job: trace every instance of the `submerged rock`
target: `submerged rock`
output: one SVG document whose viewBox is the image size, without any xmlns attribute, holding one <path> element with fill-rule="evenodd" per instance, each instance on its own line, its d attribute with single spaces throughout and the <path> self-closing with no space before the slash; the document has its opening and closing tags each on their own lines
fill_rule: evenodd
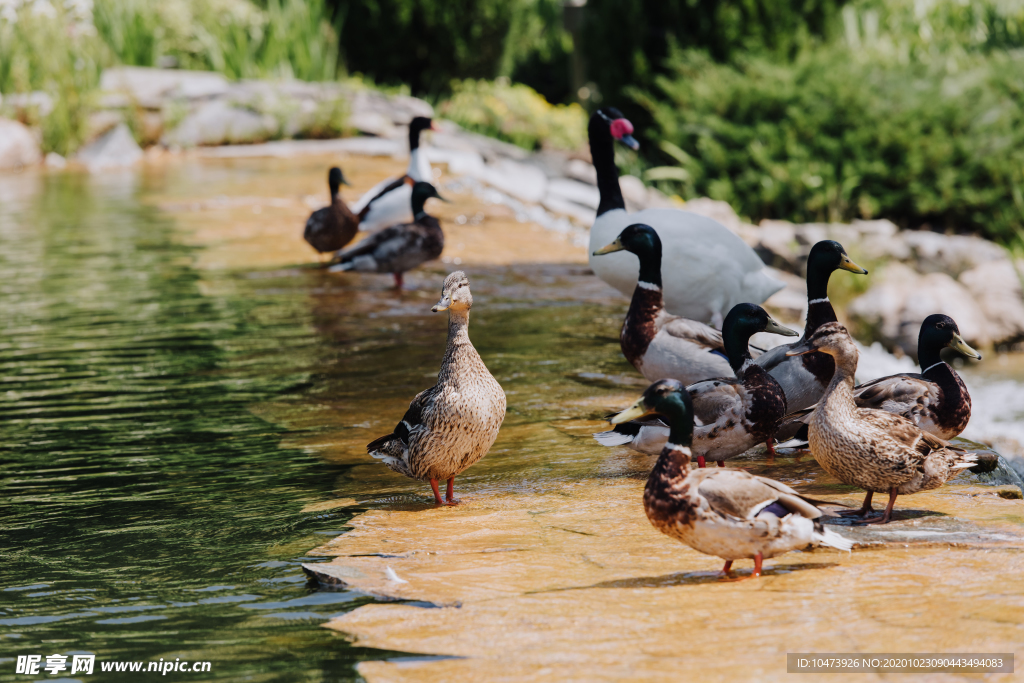
<svg viewBox="0 0 1024 683">
<path fill-rule="evenodd" d="M 84 164 L 92 171 L 129 167 L 141 161 L 144 155 L 143 151 L 136 142 L 127 126 L 121 123 L 79 151 L 75 158 Z"/>
</svg>

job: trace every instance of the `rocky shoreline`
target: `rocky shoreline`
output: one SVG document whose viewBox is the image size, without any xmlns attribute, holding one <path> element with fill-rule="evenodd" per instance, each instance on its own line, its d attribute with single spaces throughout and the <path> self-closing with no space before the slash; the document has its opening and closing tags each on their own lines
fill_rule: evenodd
<svg viewBox="0 0 1024 683">
<path fill-rule="evenodd" d="M 98 107 L 89 119 L 90 141 L 71 159 L 39 153 L 38 133 L 13 120 L 0 119 L 0 170 L 40 165 L 61 168 L 70 163 L 94 172 L 134 166 L 151 153 L 183 153 L 219 158 L 341 153 L 402 158 L 406 153 L 405 126 L 413 116 L 434 114 L 430 104 L 415 97 L 383 93 L 357 84 L 247 81 L 231 82 L 217 73 L 119 66 L 102 74 Z M 925 230 L 901 230 L 888 220 L 798 224 L 767 219 L 756 226 L 743 222 L 726 203 L 705 198 L 683 203 L 647 186 L 638 178 L 627 175 L 619 179 L 628 210 L 674 205 L 717 219 L 751 245 L 789 286 L 767 302 L 785 317 L 797 320 L 807 305 L 802 270 L 811 245 L 821 239 L 837 239 L 873 272 L 868 290 L 847 303 L 846 314 L 861 338 L 882 342 L 887 348 L 915 355 L 918 326 L 928 314 L 940 310 L 955 318 L 968 342 L 984 348 L 1015 348 L 1024 338 L 1024 292 L 1020 283 L 1024 261 L 1014 261 L 1002 247 L 978 237 L 942 234 Z M 599 201 L 595 172 L 586 154 L 545 150 L 534 152 L 464 130 L 449 121 L 439 121 L 441 129 L 430 137 L 428 156 L 488 200 L 509 205 L 524 220 L 571 235 L 574 242 L 583 247 Z M 0 99 L 0 109 L 6 116 L 26 107 L 47 108 L 42 92 Z"/>
</svg>

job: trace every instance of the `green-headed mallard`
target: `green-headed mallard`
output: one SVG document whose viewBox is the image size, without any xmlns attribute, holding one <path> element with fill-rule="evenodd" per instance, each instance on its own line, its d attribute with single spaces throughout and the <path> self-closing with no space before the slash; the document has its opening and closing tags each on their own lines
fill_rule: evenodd
<svg viewBox="0 0 1024 683">
<path fill-rule="evenodd" d="M 790 411 L 799 411 L 812 405 L 820 399 L 833 374 L 834 363 L 827 354 L 813 353 L 797 357 L 788 356 L 787 351 L 800 342 L 773 348 L 756 358 L 755 362 L 768 370 L 784 389 Z M 855 264 L 840 243 L 829 240 L 817 242 L 811 249 L 807 263 L 807 282 L 808 310 L 803 339 L 807 339 L 823 324 L 838 320 L 827 294 L 828 281 L 833 271 L 840 269 L 859 274 L 867 274 L 866 270 Z"/>
<path fill-rule="evenodd" d="M 649 225 L 633 224 L 624 229 L 613 242 L 594 252 L 595 257 L 626 250 L 639 258 L 639 276 L 620 334 L 621 349 L 627 360 L 649 381 L 665 378 L 676 379 L 688 384 L 712 377 L 728 376 L 732 374 L 721 333 L 706 324 L 669 314 L 665 309 L 662 291 L 662 245 L 658 234 Z"/>
<path fill-rule="evenodd" d="M 391 469 L 412 478 L 430 482 L 436 503 L 443 504 L 437 482 L 447 480 L 446 504 L 456 504 L 453 491 L 454 478 L 482 458 L 494 442 L 505 415 L 506 397 L 501 387 L 488 370 L 471 342 L 467 331 L 472 300 L 468 279 L 462 271 L 455 271 L 445 279 L 441 299 L 431 310 L 449 312 L 447 346 L 436 385 L 419 393 L 393 432 L 368 444 L 367 449 L 371 456 L 382 460 Z"/>
<path fill-rule="evenodd" d="M 424 205 L 428 198 L 437 198 L 445 201 L 431 184 L 426 182 L 416 182 L 413 187 L 411 202 L 414 218 L 414 222 L 392 226 L 372 234 L 353 246 L 340 252 L 335 258 L 338 263 L 330 268 L 331 272 L 347 271 L 393 273 L 397 290 L 403 286 L 403 273 L 440 256 L 444 246 L 444 236 L 439 220 L 425 212 Z"/>
<path fill-rule="evenodd" d="M 654 528 L 700 552 L 726 560 L 723 572 L 728 573 L 734 560 L 751 558 L 755 564 L 753 576 L 760 576 L 762 560 L 811 545 L 823 545 L 850 551 L 852 542 L 826 528 L 817 520 L 822 514 L 813 501 L 802 496 L 791 488 L 776 481 L 733 469 L 690 469 L 691 445 L 694 428 L 694 414 L 689 394 L 678 382 L 663 380 L 651 385 L 633 407 L 613 418 L 612 423 L 626 422 L 648 413 L 659 414 L 669 424 L 669 437 L 647 481 L 644 494 L 644 509 Z"/>
<path fill-rule="evenodd" d="M 952 318 L 939 314 L 932 314 L 923 321 L 919 334 L 918 357 L 922 373 L 903 373 L 879 378 L 854 387 L 853 392 L 857 407 L 879 409 L 906 417 L 923 430 L 943 440 L 949 440 L 959 435 L 967 426 L 971 416 L 971 398 L 965 385 L 954 369 L 940 359 L 940 350 L 949 347 L 970 358 L 980 360 L 982 356 L 965 342 Z M 807 423 L 816 405 L 788 416 L 788 420 Z"/>
<path fill-rule="evenodd" d="M 304 232 L 304 239 L 319 253 L 337 251 L 350 242 L 359 230 L 360 220 L 347 206 L 339 194 L 340 184 L 348 185 L 339 167 L 332 167 L 329 171 L 328 180 L 331 202 L 329 206 L 314 211 L 307 220 Z"/>
<path fill-rule="evenodd" d="M 749 349 L 749 339 L 754 333 L 767 332 L 790 336 L 798 336 L 797 332 L 776 323 L 761 306 L 740 303 L 730 311 L 723 326 L 725 347 L 735 378 L 722 377 L 698 382 L 685 388 L 691 400 L 698 426 L 694 429 L 692 451 L 701 469 L 709 459 L 724 467 L 724 459 L 743 453 L 762 441 L 768 445 L 770 456 L 774 455 L 772 442 L 780 421 L 786 415 L 786 399 L 781 387 L 766 370 L 752 361 Z M 628 444 L 633 449 L 652 454 L 660 453 L 669 437 L 669 426 L 661 420 L 620 422 L 614 429 L 593 435 L 602 445 L 609 446 Z M 683 385 L 675 380 L 665 380 L 673 385 Z"/>
<path fill-rule="evenodd" d="M 811 453 L 827 472 L 842 482 L 862 488 L 868 492 L 861 510 L 854 513 L 865 517 L 870 511 L 873 492 L 889 493 L 889 501 L 882 516 L 863 519 L 863 523 L 888 523 L 897 496 L 938 488 L 962 469 L 972 467 L 978 458 L 922 430 L 906 417 L 881 410 L 857 407 L 853 391 L 859 352 L 845 327 L 835 321 L 822 326 L 787 352 L 792 357 L 813 352 L 826 353 L 834 359 L 835 372 L 824 396 L 810 417 L 808 432 Z"/>
</svg>

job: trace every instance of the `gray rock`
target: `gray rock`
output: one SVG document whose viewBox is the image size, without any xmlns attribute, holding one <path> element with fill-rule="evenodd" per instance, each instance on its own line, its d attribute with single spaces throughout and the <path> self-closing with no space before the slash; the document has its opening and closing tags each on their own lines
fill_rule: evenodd
<svg viewBox="0 0 1024 683">
<path fill-rule="evenodd" d="M 101 76 L 100 90 L 105 93 L 114 93 L 126 96 L 139 106 L 151 109 L 160 109 L 168 99 L 181 99 L 190 100 L 207 99 L 226 94 L 230 88 L 228 82 L 222 75 L 213 72 L 161 69 L 141 67 L 117 67 L 104 70 Z"/>
<path fill-rule="evenodd" d="M 804 319 L 807 307 L 807 291 L 805 279 L 788 272 L 767 266 L 766 269 L 769 275 L 785 283 L 785 287 L 774 294 L 765 301 L 763 305 L 784 321 L 791 323 L 795 323 Z"/>
<path fill-rule="evenodd" d="M 925 230 L 901 232 L 901 239 L 907 244 L 916 263 L 917 269 L 922 272 L 944 272 L 956 276 L 965 271 L 993 261 L 1005 260 L 1006 256 L 1005 251 L 996 244 L 977 237 L 954 235 L 945 235 Z"/>
<path fill-rule="evenodd" d="M 76 156 L 77 160 L 84 164 L 93 172 L 109 169 L 129 167 L 139 162 L 143 157 L 143 151 L 136 142 L 127 126 L 123 122 L 93 142 L 80 149 Z"/>
<path fill-rule="evenodd" d="M 0 169 L 17 169 L 27 166 L 38 164 L 41 158 L 41 152 L 37 141 L 31 130 L 19 122 L 7 119 L 0 119 Z"/>
<path fill-rule="evenodd" d="M 534 166 L 507 159 L 501 159 L 496 163 L 485 166 L 476 178 L 521 201 L 532 203 L 539 203 L 545 196 L 548 182 L 545 173 Z"/>
<path fill-rule="evenodd" d="M 444 164 L 448 166 L 449 172 L 455 175 L 468 175 L 474 177 L 480 177 L 484 172 L 484 162 L 480 154 L 472 150 L 440 149 L 431 146 L 425 148 L 428 160 L 433 164 Z"/>
<path fill-rule="evenodd" d="M 200 106 L 197 110 L 185 117 L 177 127 L 163 135 L 164 144 L 185 147 L 253 142 L 258 142 L 277 136 L 279 129 L 279 124 L 273 116 L 235 107 L 222 100 L 214 100 Z"/>
<path fill-rule="evenodd" d="M 4 96 L 2 101 L 6 108 L 18 111 L 33 110 L 41 117 L 49 115 L 53 110 L 54 106 L 53 97 L 48 93 L 44 91 L 35 91 L 27 93 L 10 93 Z"/>
<path fill-rule="evenodd" d="M 619 184 L 626 206 L 627 212 L 635 212 L 647 208 L 647 188 L 641 179 L 635 176 L 629 175 L 622 175 L 619 179 Z"/>
<path fill-rule="evenodd" d="M 349 114 L 348 125 L 361 133 L 389 138 L 400 136 L 404 132 L 392 123 L 391 117 L 377 111 L 369 110 L 365 110 Z"/>
<path fill-rule="evenodd" d="M 1022 290 L 1020 275 L 1009 259 L 1004 259 L 990 262 L 967 271 L 961 274 L 959 280 L 974 297 L 981 311 L 987 318 L 991 327 L 992 341 L 996 343 L 1016 341 L 1024 336 L 1024 294 Z M 1024 263 L 1018 262 L 1017 267 L 1024 269 Z"/>
<path fill-rule="evenodd" d="M 593 165 L 580 159 L 570 159 L 565 166 L 565 175 L 570 178 L 595 186 L 597 185 L 597 179 L 596 170 Z"/>
<path fill-rule="evenodd" d="M 98 110 L 93 112 L 88 116 L 86 138 L 88 140 L 94 140 L 123 122 L 123 118 L 119 111 L 105 110 Z"/>
<path fill-rule="evenodd" d="M 545 208 L 554 213 L 566 216 L 570 218 L 581 225 L 588 226 L 592 225 L 597 216 L 595 210 L 550 193 L 542 200 L 542 204 Z"/>
<path fill-rule="evenodd" d="M 600 194 L 596 187 L 579 181 L 565 178 L 557 178 L 549 181 L 547 189 L 548 196 L 556 199 L 574 203 L 583 207 L 587 207 L 594 210 L 598 208 L 600 200 Z"/>
<path fill-rule="evenodd" d="M 207 158 L 245 158 L 268 157 L 289 157 L 301 155 L 345 154 L 354 154 L 368 156 L 394 156 L 400 153 L 404 145 L 397 140 L 369 137 L 358 137 L 329 140 L 286 140 L 255 144 L 200 148 L 195 154 Z"/>
<path fill-rule="evenodd" d="M 868 292 L 853 301 L 847 311 L 855 319 L 873 330 L 877 339 L 890 346 L 899 346 L 908 354 L 915 355 L 920 325 L 927 316 L 936 313 L 945 313 L 956 321 L 963 337 L 973 344 L 985 347 L 991 340 L 990 327 L 976 300 L 965 287 L 945 273 L 930 273 L 921 275 L 902 263 L 893 262 L 886 267 Z"/>
<path fill-rule="evenodd" d="M 67 161 L 65 157 L 55 152 L 50 152 L 45 156 L 44 163 L 48 168 L 59 169 L 64 169 L 67 165 Z"/>
<path fill-rule="evenodd" d="M 727 202 L 710 199 L 705 197 L 690 200 L 685 203 L 685 210 L 714 219 L 733 232 L 739 234 L 743 223 L 731 206 Z"/>
</svg>

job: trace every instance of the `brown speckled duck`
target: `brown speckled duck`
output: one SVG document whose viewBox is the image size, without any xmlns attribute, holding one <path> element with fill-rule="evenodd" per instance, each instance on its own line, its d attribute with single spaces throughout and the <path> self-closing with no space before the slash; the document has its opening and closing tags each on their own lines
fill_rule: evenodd
<svg viewBox="0 0 1024 683">
<path fill-rule="evenodd" d="M 436 385 L 418 394 L 393 432 L 368 444 L 367 449 L 370 455 L 381 460 L 391 469 L 412 478 L 430 482 L 436 504 L 456 504 L 453 490 L 454 478 L 482 458 L 494 443 L 505 414 L 506 398 L 502 388 L 488 370 L 469 339 L 468 326 L 472 298 L 468 278 L 461 270 L 450 274 L 444 282 L 441 299 L 431 310 L 450 312 L 447 345 Z M 446 499 L 442 501 L 438 486 L 438 481 L 447 481 Z"/>
<path fill-rule="evenodd" d="M 319 254 L 339 250 L 351 241 L 359 230 L 360 218 L 351 211 L 341 197 L 339 192 L 341 184 L 348 185 L 339 167 L 332 167 L 329 171 L 328 180 L 331 202 L 329 206 L 314 211 L 307 220 L 304 232 L 304 238 Z"/>
<path fill-rule="evenodd" d="M 852 542 L 825 527 L 817 520 L 823 514 L 815 506 L 816 501 L 806 498 L 782 483 L 735 469 L 690 469 L 691 443 L 694 425 L 693 409 L 688 392 L 676 382 L 664 379 L 651 385 L 633 407 L 613 418 L 613 424 L 628 421 L 648 413 L 658 414 L 669 424 L 670 435 L 647 481 L 644 493 L 644 507 L 648 518 L 656 529 L 702 553 L 725 559 L 723 574 L 728 574 L 735 559 L 754 559 L 753 577 L 760 576 L 764 559 L 809 546 L 825 545 L 842 550 L 851 550 Z"/>
<path fill-rule="evenodd" d="M 723 328 L 725 346 L 735 377 L 709 379 L 684 387 L 690 397 L 698 425 L 693 432 L 692 454 L 696 456 L 698 467 L 703 469 L 707 460 L 716 461 L 723 468 L 725 459 L 741 454 L 759 443 L 767 443 L 770 457 L 774 456 L 772 443 L 780 421 L 786 414 L 786 398 L 780 385 L 766 370 L 753 362 L 749 348 L 749 339 L 754 333 L 767 332 L 790 336 L 799 336 L 797 332 L 778 324 L 762 307 L 752 304 L 737 304 L 727 315 Z M 669 438 L 669 426 L 662 420 L 620 422 L 612 430 L 595 434 L 595 439 L 604 446 L 628 445 L 635 450 L 653 454 L 659 454 Z M 677 380 L 664 380 L 667 386 L 682 386 Z"/>
<path fill-rule="evenodd" d="M 878 409 L 906 417 L 921 429 L 943 440 L 950 440 L 964 431 L 970 421 L 972 404 L 968 390 L 956 371 L 940 359 L 940 350 L 949 347 L 967 357 L 980 360 L 982 356 L 962 339 L 954 319 L 940 314 L 933 314 L 923 321 L 919 335 L 918 360 L 923 369 L 921 373 L 903 373 L 879 378 L 856 386 L 853 391 L 857 407 Z M 816 406 L 792 414 L 786 419 L 806 423 Z"/>
<path fill-rule="evenodd" d="M 962 469 L 972 467 L 977 459 L 976 455 L 955 447 L 921 429 L 908 418 L 881 410 L 857 407 L 853 393 L 858 351 L 846 329 L 836 321 L 822 326 L 787 352 L 792 357 L 814 352 L 826 353 L 834 359 L 836 370 L 823 398 L 811 415 L 808 432 L 811 453 L 827 472 L 844 483 L 865 489 L 867 494 L 861 509 L 850 513 L 864 517 L 872 512 L 871 501 L 874 492 L 889 493 L 889 501 L 882 515 L 862 520 L 862 523 L 888 523 L 897 496 L 938 488 Z"/>
<path fill-rule="evenodd" d="M 662 246 L 660 238 L 652 227 L 642 224 L 633 224 L 624 229 L 613 242 L 594 252 L 595 257 L 626 250 L 639 258 L 639 277 L 620 334 L 621 349 L 627 360 L 649 381 L 670 378 L 689 384 L 705 379 L 732 375 L 721 333 L 706 324 L 670 314 L 665 310 L 662 289 Z"/>
<path fill-rule="evenodd" d="M 793 344 L 776 347 L 756 358 L 755 362 L 765 368 L 780 384 L 785 392 L 790 411 L 799 411 L 812 405 L 819 401 L 833 375 L 834 361 L 825 353 L 813 353 L 797 357 L 786 355 L 789 348 L 799 342 Z M 838 320 L 827 294 L 828 281 L 833 271 L 840 269 L 859 274 L 868 272 L 853 262 L 839 242 L 826 240 L 816 243 L 811 249 L 807 264 L 807 277 L 808 309 L 803 340 L 808 338 L 822 325 Z"/>
</svg>

